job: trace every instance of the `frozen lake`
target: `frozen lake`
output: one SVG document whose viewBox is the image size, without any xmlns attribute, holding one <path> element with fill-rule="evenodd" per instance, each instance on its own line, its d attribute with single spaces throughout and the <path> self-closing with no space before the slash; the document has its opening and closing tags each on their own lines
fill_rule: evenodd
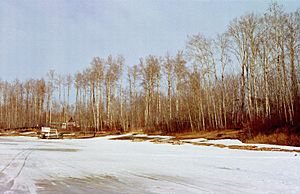
<svg viewBox="0 0 300 194">
<path fill-rule="evenodd" d="M 62 140 L 44 140 L 28 137 L 0 137 L 0 193 L 300 193 L 300 153 L 234 150 L 207 146 L 157 144 L 149 142 L 136 142 L 112 140 L 105 138 Z"/>
</svg>

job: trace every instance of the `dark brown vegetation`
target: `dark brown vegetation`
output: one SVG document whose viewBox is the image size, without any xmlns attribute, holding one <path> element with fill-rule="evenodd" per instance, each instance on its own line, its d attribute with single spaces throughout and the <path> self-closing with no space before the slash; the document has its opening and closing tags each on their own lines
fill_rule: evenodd
<svg viewBox="0 0 300 194">
<path fill-rule="evenodd" d="M 271 147 L 266 147 L 254 145 L 246 145 L 248 144 L 240 145 L 226 145 L 222 144 L 210 143 L 206 142 L 206 137 L 209 139 L 236 139 L 243 136 L 241 136 L 241 131 L 229 130 L 223 130 L 221 131 L 216 131 L 196 133 L 174 134 L 175 136 L 170 137 L 166 138 L 167 137 L 145 136 L 138 136 L 131 134 L 119 137 L 111 138 L 111 140 L 129 140 L 133 142 L 138 142 L 149 141 L 158 144 L 167 144 L 179 145 L 187 143 L 198 146 L 212 146 L 222 148 L 237 149 L 241 150 L 262 151 L 267 151 L 290 152 L 300 152 L 300 150 L 294 149 L 290 149 Z M 189 141 L 196 138 L 205 138 L 203 141 L 196 142 L 194 141 Z M 251 143 L 264 143 L 259 139 L 254 142 L 248 142 Z M 269 139 L 269 137 L 266 138 Z"/>
<path fill-rule="evenodd" d="M 72 116 L 82 131 L 90 130 L 95 133 L 105 130 L 130 131 L 134 129 L 142 129 L 148 132 L 167 134 L 189 132 L 200 134 L 204 131 L 231 129 L 243 129 L 242 139 L 249 141 L 299 145 L 300 119 L 299 81 L 300 73 L 300 11 L 289 13 L 284 12 L 283 8 L 275 3 L 263 14 L 249 13 L 232 21 L 228 26 L 227 31 L 212 39 L 199 34 L 190 36 L 187 41 L 186 48 L 173 56 L 167 55 L 163 57 L 150 55 L 140 60 L 138 65 L 125 66 L 125 59 L 121 56 L 114 57 L 110 55 L 106 58 L 94 57 L 89 67 L 73 76 L 69 75 L 58 75 L 53 70 L 49 72 L 46 79 L 28 80 L 23 82 L 16 80 L 10 83 L 5 81 L 0 81 L 0 128 L 7 128 L 26 127 L 46 125 L 51 122 L 65 122 Z"/>
<path fill-rule="evenodd" d="M 204 138 L 209 140 L 222 139 L 238 139 L 242 141 L 244 141 L 245 133 L 243 130 L 233 130 L 227 129 L 225 130 L 219 130 L 207 131 L 203 131 L 191 133 L 192 132 L 180 133 L 175 133 L 171 135 L 175 137 L 175 139 L 180 140 L 193 139 L 200 138 Z"/>
<path fill-rule="evenodd" d="M 178 140 L 182 140 L 200 138 L 204 138 L 209 140 L 224 139 L 237 139 L 245 143 L 251 143 L 270 144 L 287 145 L 300 146 L 300 135 L 295 132 L 288 132 L 292 129 L 286 128 L 282 128 L 277 130 L 270 133 L 259 133 L 255 135 L 250 137 L 245 134 L 247 134 L 247 130 L 234 130 L 236 129 L 231 130 L 229 129 L 223 130 L 203 131 L 195 133 L 175 133 L 170 135 L 172 135 Z"/>
</svg>

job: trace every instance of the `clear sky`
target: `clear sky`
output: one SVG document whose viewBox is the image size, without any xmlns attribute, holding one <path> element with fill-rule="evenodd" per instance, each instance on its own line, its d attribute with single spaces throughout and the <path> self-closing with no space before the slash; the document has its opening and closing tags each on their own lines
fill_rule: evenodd
<svg viewBox="0 0 300 194">
<path fill-rule="evenodd" d="M 74 73 L 82 70 L 88 66 L 93 56 L 105 57 L 109 54 L 121 54 L 125 57 L 127 65 L 137 64 L 139 59 L 150 54 L 163 55 L 167 52 L 174 55 L 177 50 L 185 47 L 187 35 L 201 33 L 211 37 L 226 30 L 228 23 L 234 18 L 249 12 L 263 13 L 272 1 L 253 0 L 249 1 L 243 0 L 237 1 L 167 0 L 47 0 L 0 0 L 0 79 L 5 80 L 36 78 L 44 77 L 51 68 L 60 73 Z M 283 5 L 285 10 L 289 12 L 300 8 L 300 0 L 277 1 Z"/>
</svg>

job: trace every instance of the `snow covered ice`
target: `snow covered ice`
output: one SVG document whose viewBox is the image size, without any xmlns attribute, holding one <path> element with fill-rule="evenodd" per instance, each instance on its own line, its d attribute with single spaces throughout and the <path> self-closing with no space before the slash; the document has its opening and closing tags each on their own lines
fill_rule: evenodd
<svg viewBox="0 0 300 194">
<path fill-rule="evenodd" d="M 111 140 L 107 137 L 88 139 L 41 140 L 36 138 L 26 137 L 0 137 L 0 193 L 300 193 L 300 153 L 289 152 L 250 151 L 227 149 L 210 146 L 197 146 L 189 144 L 180 145 L 162 144 L 155 144 L 151 142 L 136 142 L 116 140 Z"/>
</svg>

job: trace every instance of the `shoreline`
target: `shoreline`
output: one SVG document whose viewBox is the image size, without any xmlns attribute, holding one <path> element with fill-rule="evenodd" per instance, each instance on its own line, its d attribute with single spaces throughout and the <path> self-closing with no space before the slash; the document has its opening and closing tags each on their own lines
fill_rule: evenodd
<svg viewBox="0 0 300 194">
<path fill-rule="evenodd" d="M 106 132 L 94 134 L 65 134 L 62 140 L 65 139 L 88 139 L 100 137 L 107 137 L 111 140 L 115 140 L 117 141 L 121 140 L 125 140 L 133 142 L 151 142 L 155 144 L 164 144 L 179 145 L 188 144 L 196 146 L 211 146 L 221 148 L 233 149 L 237 150 L 260 151 L 291 152 L 300 153 L 300 147 L 298 146 L 283 145 L 273 144 L 265 144 L 254 142 L 249 143 L 247 142 L 241 141 L 237 138 L 234 138 L 238 132 L 234 134 L 228 135 L 228 134 L 233 132 L 227 129 L 227 136 L 226 134 L 221 135 L 215 131 L 209 133 L 215 133 L 215 136 L 210 135 L 198 134 L 193 134 L 193 135 L 189 133 L 185 134 L 164 135 L 156 134 L 134 133 Z M 0 133 L 0 137 L 19 137 L 17 136 L 26 137 L 34 137 L 38 138 L 38 132 L 24 132 L 22 133 Z M 51 140 L 52 138 L 47 139 Z"/>
</svg>

